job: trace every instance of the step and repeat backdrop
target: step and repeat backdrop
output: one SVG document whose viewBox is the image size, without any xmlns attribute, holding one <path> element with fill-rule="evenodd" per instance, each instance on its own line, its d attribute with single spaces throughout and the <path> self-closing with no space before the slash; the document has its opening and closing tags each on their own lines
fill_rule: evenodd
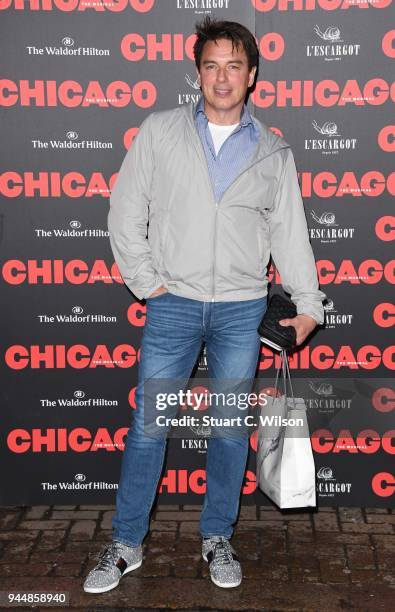
<svg viewBox="0 0 395 612">
<path fill-rule="evenodd" d="M 257 84 L 247 103 L 252 114 L 286 139 L 293 149 L 321 286 L 326 295 L 326 323 L 290 361 L 292 375 L 307 403 L 317 477 L 318 505 L 389 507 L 393 502 L 394 485 L 395 383 L 394 379 L 395 185 L 394 57 L 395 44 L 393 1 L 297 0 L 0 0 L 1 45 L 0 102 L 2 114 L 0 147 L 2 160 L 0 177 L 2 329 L 1 504 L 114 504 L 126 433 L 132 421 L 139 352 L 147 307 L 126 289 L 112 255 L 107 228 L 109 196 L 121 164 L 144 118 L 152 112 L 188 103 L 200 97 L 193 57 L 195 23 L 206 15 L 241 22 L 255 34 L 261 55 Z M 204 497 L 207 438 L 204 433 L 190 436 L 170 439 L 159 491 L 161 503 L 197 503 Z M 255 475 L 256 437 L 252 435 L 241 503 L 270 503 L 257 489 Z M 273 382 L 278 357 L 262 345 L 257 374 L 265 387 Z M 204 348 L 193 374 L 201 379 L 208 375 Z M 271 291 L 281 291 L 280 277 L 270 268 Z"/>
</svg>

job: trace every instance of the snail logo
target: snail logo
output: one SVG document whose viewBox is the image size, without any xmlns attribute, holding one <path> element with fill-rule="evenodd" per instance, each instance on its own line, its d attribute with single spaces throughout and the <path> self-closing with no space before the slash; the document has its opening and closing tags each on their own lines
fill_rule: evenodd
<svg viewBox="0 0 395 612">
<path fill-rule="evenodd" d="M 335 311 L 334 307 L 334 303 L 333 300 L 329 299 L 325 302 L 327 303 L 323 305 L 325 311 Z"/>
<path fill-rule="evenodd" d="M 314 25 L 314 30 L 318 36 L 322 39 L 326 41 L 333 42 L 343 42 L 343 41 L 340 37 L 340 30 L 338 27 L 334 26 L 328 26 L 324 32 L 322 31 L 318 25 Z"/>
<path fill-rule="evenodd" d="M 328 121 L 326 122 L 320 127 L 315 120 L 312 123 L 312 124 L 315 130 L 321 134 L 321 135 L 331 137 L 336 136 L 340 136 L 341 134 L 336 130 L 338 130 L 337 125 L 335 122 Z"/>
<path fill-rule="evenodd" d="M 71 220 L 69 224 L 72 229 L 77 229 L 81 228 L 81 223 L 77 220 Z"/>
<path fill-rule="evenodd" d="M 86 393 L 81 390 L 76 390 L 73 395 L 74 395 L 75 398 L 80 399 L 84 398 Z"/>
<path fill-rule="evenodd" d="M 190 426 L 190 428 L 197 436 L 206 438 L 210 436 L 211 432 L 211 426 L 209 425 L 204 425 L 200 424 L 196 426 Z"/>
<path fill-rule="evenodd" d="M 332 468 L 328 467 L 321 467 L 318 471 L 317 473 L 317 477 L 321 479 L 328 480 L 333 480 L 334 478 L 333 476 L 333 472 Z"/>
<path fill-rule="evenodd" d="M 186 74 L 185 77 L 186 82 L 194 89 L 199 90 L 200 88 L 199 80 L 198 76 L 194 81 L 189 75 L 190 74 Z"/>
<path fill-rule="evenodd" d="M 178 104 L 180 105 L 193 102 L 193 104 L 197 102 L 201 94 L 200 89 L 199 76 L 192 77 L 187 73 L 184 78 L 190 89 L 192 89 L 194 93 L 178 93 Z"/>
<path fill-rule="evenodd" d="M 67 132 L 66 133 L 66 137 L 70 140 L 76 140 L 78 137 L 78 133 L 75 131 L 71 130 Z"/>
<path fill-rule="evenodd" d="M 75 314 L 79 315 L 83 313 L 83 308 L 80 306 L 74 306 L 72 309 L 73 314 Z"/>
<path fill-rule="evenodd" d="M 334 396 L 333 389 L 333 385 L 330 383 L 318 383 L 313 381 L 309 381 L 309 386 L 313 391 L 315 393 L 318 395 L 326 397 Z"/>
<path fill-rule="evenodd" d="M 66 36 L 62 38 L 62 44 L 67 47 L 69 47 L 74 46 L 74 42 L 75 42 L 70 36 Z"/>
<path fill-rule="evenodd" d="M 206 453 L 208 446 L 208 438 L 211 433 L 211 425 L 198 425 L 196 426 L 189 426 L 189 429 L 194 433 L 196 437 L 192 438 L 182 438 L 181 445 L 182 449 L 194 450 L 200 453 Z"/>
<path fill-rule="evenodd" d="M 79 473 L 75 475 L 74 479 L 78 482 L 84 482 L 86 479 L 86 475 L 81 473 Z"/>
<path fill-rule="evenodd" d="M 335 214 L 331 212 L 324 212 L 319 216 L 314 212 L 316 211 L 311 211 L 311 215 L 315 221 L 321 225 L 333 227 L 337 227 L 339 225 L 334 221 L 336 221 Z"/>
</svg>

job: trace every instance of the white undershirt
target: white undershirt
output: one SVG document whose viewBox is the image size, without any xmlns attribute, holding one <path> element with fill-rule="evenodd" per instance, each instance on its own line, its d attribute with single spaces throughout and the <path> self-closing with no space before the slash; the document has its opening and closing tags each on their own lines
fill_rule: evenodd
<svg viewBox="0 0 395 612">
<path fill-rule="evenodd" d="M 213 141 L 216 154 L 217 155 L 223 143 L 239 124 L 238 123 L 231 125 L 220 125 L 208 122 L 208 126 L 209 126 Z"/>
</svg>

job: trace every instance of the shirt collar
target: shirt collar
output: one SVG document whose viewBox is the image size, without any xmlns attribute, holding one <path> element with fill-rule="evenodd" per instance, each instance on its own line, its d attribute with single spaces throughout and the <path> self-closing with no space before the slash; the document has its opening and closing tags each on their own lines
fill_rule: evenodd
<svg viewBox="0 0 395 612">
<path fill-rule="evenodd" d="M 247 126 L 249 124 L 254 125 L 252 119 L 251 115 L 245 103 L 243 105 L 240 122 L 240 126 L 243 127 Z M 204 97 L 200 96 L 195 108 L 195 112 L 194 114 L 196 120 L 203 117 L 208 121 L 207 116 L 204 111 Z"/>
</svg>

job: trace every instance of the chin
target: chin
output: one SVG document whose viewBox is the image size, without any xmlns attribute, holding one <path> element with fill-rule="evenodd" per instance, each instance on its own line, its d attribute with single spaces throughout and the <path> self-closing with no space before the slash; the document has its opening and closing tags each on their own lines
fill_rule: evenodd
<svg viewBox="0 0 395 612">
<path fill-rule="evenodd" d="M 234 99 L 231 99 L 221 98 L 217 96 L 214 96 L 210 99 L 209 97 L 208 101 L 213 107 L 226 108 L 228 107 L 231 108 L 237 103 Z"/>
</svg>

